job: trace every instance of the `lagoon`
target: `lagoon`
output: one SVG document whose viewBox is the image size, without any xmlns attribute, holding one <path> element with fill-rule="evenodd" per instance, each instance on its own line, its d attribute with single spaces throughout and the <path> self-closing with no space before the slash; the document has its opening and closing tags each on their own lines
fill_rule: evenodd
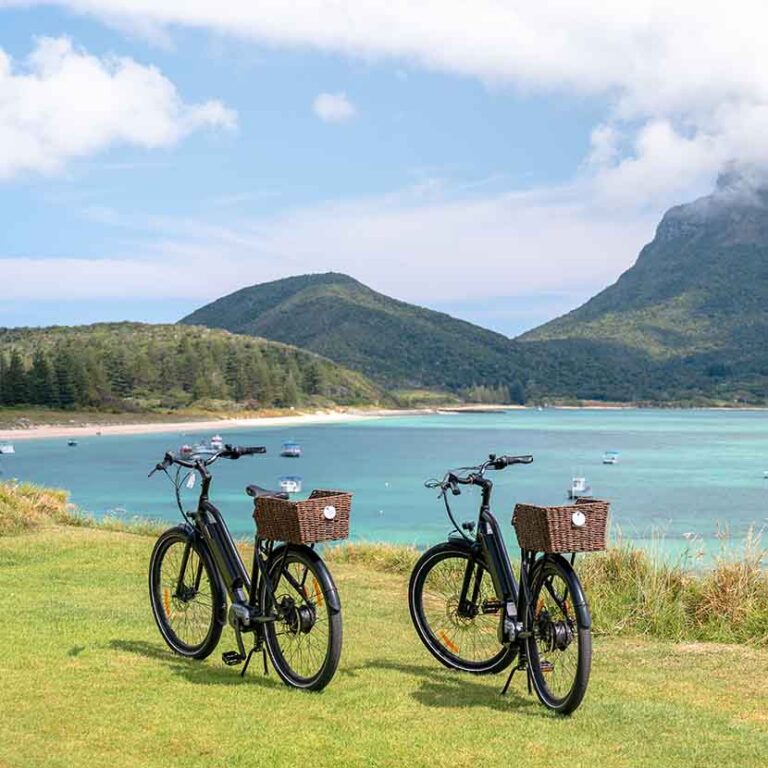
<svg viewBox="0 0 768 768">
<path fill-rule="evenodd" d="M 693 533 L 712 549 L 718 547 L 718 528 L 728 527 L 733 541 L 742 540 L 750 528 L 768 524 L 768 481 L 763 476 L 768 467 L 768 412 L 695 410 L 574 410 L 553 408 L 542 410 L 402 416 L 332 424 L 221 430 L 227 443 L 267 445 L 270 454 L 216 463 L 212 496 L 237 536 L 252 536 L 251 503 L 242 490 L 248 482 L 275 487 L 280 474 L 300 474 L 305 488 L 341 488 L 353 492 L 352 539 L 406 543 L 421 547 L 443 538 L 450 527 L 435 492 L 422 487 L 425 479 L 440 476 L 448 469 L 480 462 L 489 453 L 534 454 L 534 464 L 493 473 L 495 513 L 508 526 L 515 500 L 554 505 L 564 502 L 572 474 L 585 474 L 596 496 L 612 501 L 612 521 L 626 538 L 646 547 L 662 536 L 665 548 L 681 549 Z M 165 451 L 210 435 L 192 430 L 188 433 L 78 437 L 78 447 L 69 447 L 65 438 L 18 441 L 16 455 L 0 457 L 3 480 L 11 477 L 70 490 L 72 502 L 93 515 L 141 516 L 173 521 L 179 518 L 169 485 L 162 475 L 145 476 Z M 458 518 L 470 520 L 476 513 L 478 495 L 470 489 L 456 499 Z M 303 445 L 303 458 L 296 460 L 278 457 L 281 442 L 291 439 Z M 602 456 L 607 449 L 621 452 L 618 465 L 602 465 Z M 194 492 L 184 491 L 190 507 L 194 504 Z"/>
</svg>

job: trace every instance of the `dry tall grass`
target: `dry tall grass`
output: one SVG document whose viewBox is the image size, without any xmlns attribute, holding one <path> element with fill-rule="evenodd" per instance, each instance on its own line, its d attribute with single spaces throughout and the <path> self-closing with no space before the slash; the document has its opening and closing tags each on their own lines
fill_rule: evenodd
<svg viewBox="0 0 768 768">
<path fill-rule="evenodd" d="M 601 634 L 645 635 L 673 640 L 698 640 L 745 643 L 768 646 L 768 552 L 759 533 L 751 533 L 742 546 L 732 547 L 726 534 L 721 535 L 723 546 L 711 566 L 698 563 L 694 546 L 676 562 L 620 541 L 605 552 L 577 558 L 576 564 L 592 609 L 594 632 Z M 52 525 L 95 526 L 137 534 L 156 535 L 168 525 L 159 521 L 104 519 L 96 521 L 69 504 L 66 492 L 41 488 L 25 483 L 0 482 L 0 536 Z M 331 563 L 355 564 L 407 577 L 420 554 L 417 548 L 387 544 L 346 542 L 342 545 L 324 547 L 324 557 Z"/>
</svg>

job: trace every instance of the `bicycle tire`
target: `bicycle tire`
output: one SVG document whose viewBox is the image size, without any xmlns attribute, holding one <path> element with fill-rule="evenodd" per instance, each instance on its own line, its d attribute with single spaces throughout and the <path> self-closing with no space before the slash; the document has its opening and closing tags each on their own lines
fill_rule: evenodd
<svg viewBox="0 0 768 768">
<path fill-rule="evenodd" d="M 265 623 L 264 632 L 266 648 L 275 671 L 285 684 L 295 688 L 313 691 L 322 690 L 334 676 L 341 656 L 343 633 L 341 609 L 337 591 L 329 570 L 318 554 L 307 546 L 285 545 L 274 549 L 267 563 L 267 568 L 278 605 L 292 599 L 294 606 L 282 619 Z M 259 598 L 262 613 L 267 614 L 271 606 L 271 597 L 267 591 L 266 582 L 262 579 Z M 298 589 L 288 578 L 289 573 L 303 589 Z M 304 622 L 301 611 L 305 617 L 313 615 Z M 306 582 L 310 575 L 312 579 L 307 587 Z"/>
<path fill-rule="evenodd" d="M 534 568 L 531 580 L 531 610 L 526 610 L 527 625 L 532 634 L 526 641 L 530 678 L 537 697 L 550 710 L 567 716 L 582 704 L 588 685 L 592 659 L 591 620 L 579 579 L 571 565 L 560 556 L 545 556 Z M 561 583 L 562 593 L 553 585 L 556 578 Z"/>
<path fill-rule="evenodd" d="M 447 668 L 475 674 L 495 674 L 508 667 L 518 653 L 515 648 L 499 643 L 497 630 L 501 617 L 501 609 L 496 613 L 480 613 L 472 619 L 459 618 L 456 608 L 459 600 L 464 573 L 468 562 L 474 561 L 475 565 L 481 565 L 467 548 L 446 541 L 426 551 L 415 565 L 409 581 L 409 610 L 417 634 L 430 653 Z M 436 594 L 434 610 L 428 611 L 425 607 L 425 595 L 435 580 L 443 581 L 442 594 Z M 488 571 L 484 569 L 480 583 L 480 595 L 489 594 L 498 602 Z M 476 659 L 461 656 L 462 648 L 474 647 Z M 466 641 L 474 630 L 476 637 L 466 644 L 457 642 L 460 634 Z M 445 573 L 436 574 L 436 569 L 446 565 L 442 569 Z M 484 593 L 483 577 L 489 589 Z M 431 620 L 428 612 L 435 616 Z"/>
<path fill-rule="evenodd" d="M 216 572 L 213 560 L 207 547 L 189 526 L 177 526 L 166 531 L 158 538 L 151 556 L 149 568 L 149 590 L 152 612 L 161 635 L 173 652 L 186 658 L 203 659 L 210 655 L 218 644 L 226 618 L 226 596 Z M 178 579 L 184 552 L 189 546 L 189 554 L 182 584 Z"/>
</svg>

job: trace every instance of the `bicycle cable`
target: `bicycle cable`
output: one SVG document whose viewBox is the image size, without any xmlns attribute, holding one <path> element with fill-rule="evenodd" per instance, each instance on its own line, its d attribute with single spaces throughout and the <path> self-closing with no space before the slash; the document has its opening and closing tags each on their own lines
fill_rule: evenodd
<svg viewBox="0 0 768 768">
<path fill-rule="evenodd" d="M 461 529 L 454 516 L 448 500 L 447 491 L 450 486 L 450 484 L 447 478 L 456 472 L 479 471 L 480 467 L 460 467 L 446 473 L 442 481 L 435 478 L 432 478 L 424 482 L 425 487 L 430 488 L 440 488 L 440 493 L 438 498 L 442 498 L 445 506 L 448 517 L 453 526 L 453 530 L 463 537 L 469 544 L 473 543 L 473 540 Z"/>
</svg>

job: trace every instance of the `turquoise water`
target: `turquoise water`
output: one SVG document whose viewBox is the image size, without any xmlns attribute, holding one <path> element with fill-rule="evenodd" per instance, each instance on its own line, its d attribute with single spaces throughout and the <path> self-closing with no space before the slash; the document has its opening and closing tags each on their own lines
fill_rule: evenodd
<svg viewBox="0 0 768 768">
<path fill-rule="evenodd" d="M 669 547 L 684 544 L 686 533 L 696 533 L 712 544 L 719 524 L 729 526 L 733 540 L 740 540 L 751 526 L 768 524 L 768 481 L 762 478 L 768 467 L 768 412 L 658 411 L 588 411 L 551 409 L 542 411 L 522 410 L 490 414 L 456 414 L 377 419 L 332 425 L 221 431 L 227 443 L 268 445 L 269 455 L 217 463 L 212 495 L 236 535 L 252 534 L 251 503 L 241 490 L 249 481 L 275 487 L 279 474 L 302 474 L 305 488 L 342 488 L 354 492 L 352 534 L 353 539 L 413 543 L 421 547 L 444 537 L 450 526 L 434 491 L 423 488 L 424 479 L 442 475 L 448 468 L 480 462 L 488 453 L 533 453 L 535 464 L 495 472 L 495 514 L 508 524 L 515 500 L 547 504 L 563 503 L 573 473 L 586 475 L 596 496 L 612 501 L 612 519 L 626 538 L 647 542 L 661 531 Z M 147 480 L 147 471 L 168 450 L 206 434 L 185 434 L 85 437 L 72 449 L 64 439 L 17 441 L 17 455 L 1 457 L 4 476 L 70 489 L 74 503 L 96 515 L 145 516 L 173 521 L 178 518 L 170 486 L 161 474 Z M 476 514 L 477 494 L 469 489 L 456 501 L 459 519 L 470 519 Z M 297 461 L 278 457 L 281 442 L 290 438 L 301 443 L 305 455 Z M 620 450 L 620 464 L 606 467 L 600 461 L 605 450 Z M 186 491 L 190 508 L 194 503 L 194 493 Z"/>
</svg>

